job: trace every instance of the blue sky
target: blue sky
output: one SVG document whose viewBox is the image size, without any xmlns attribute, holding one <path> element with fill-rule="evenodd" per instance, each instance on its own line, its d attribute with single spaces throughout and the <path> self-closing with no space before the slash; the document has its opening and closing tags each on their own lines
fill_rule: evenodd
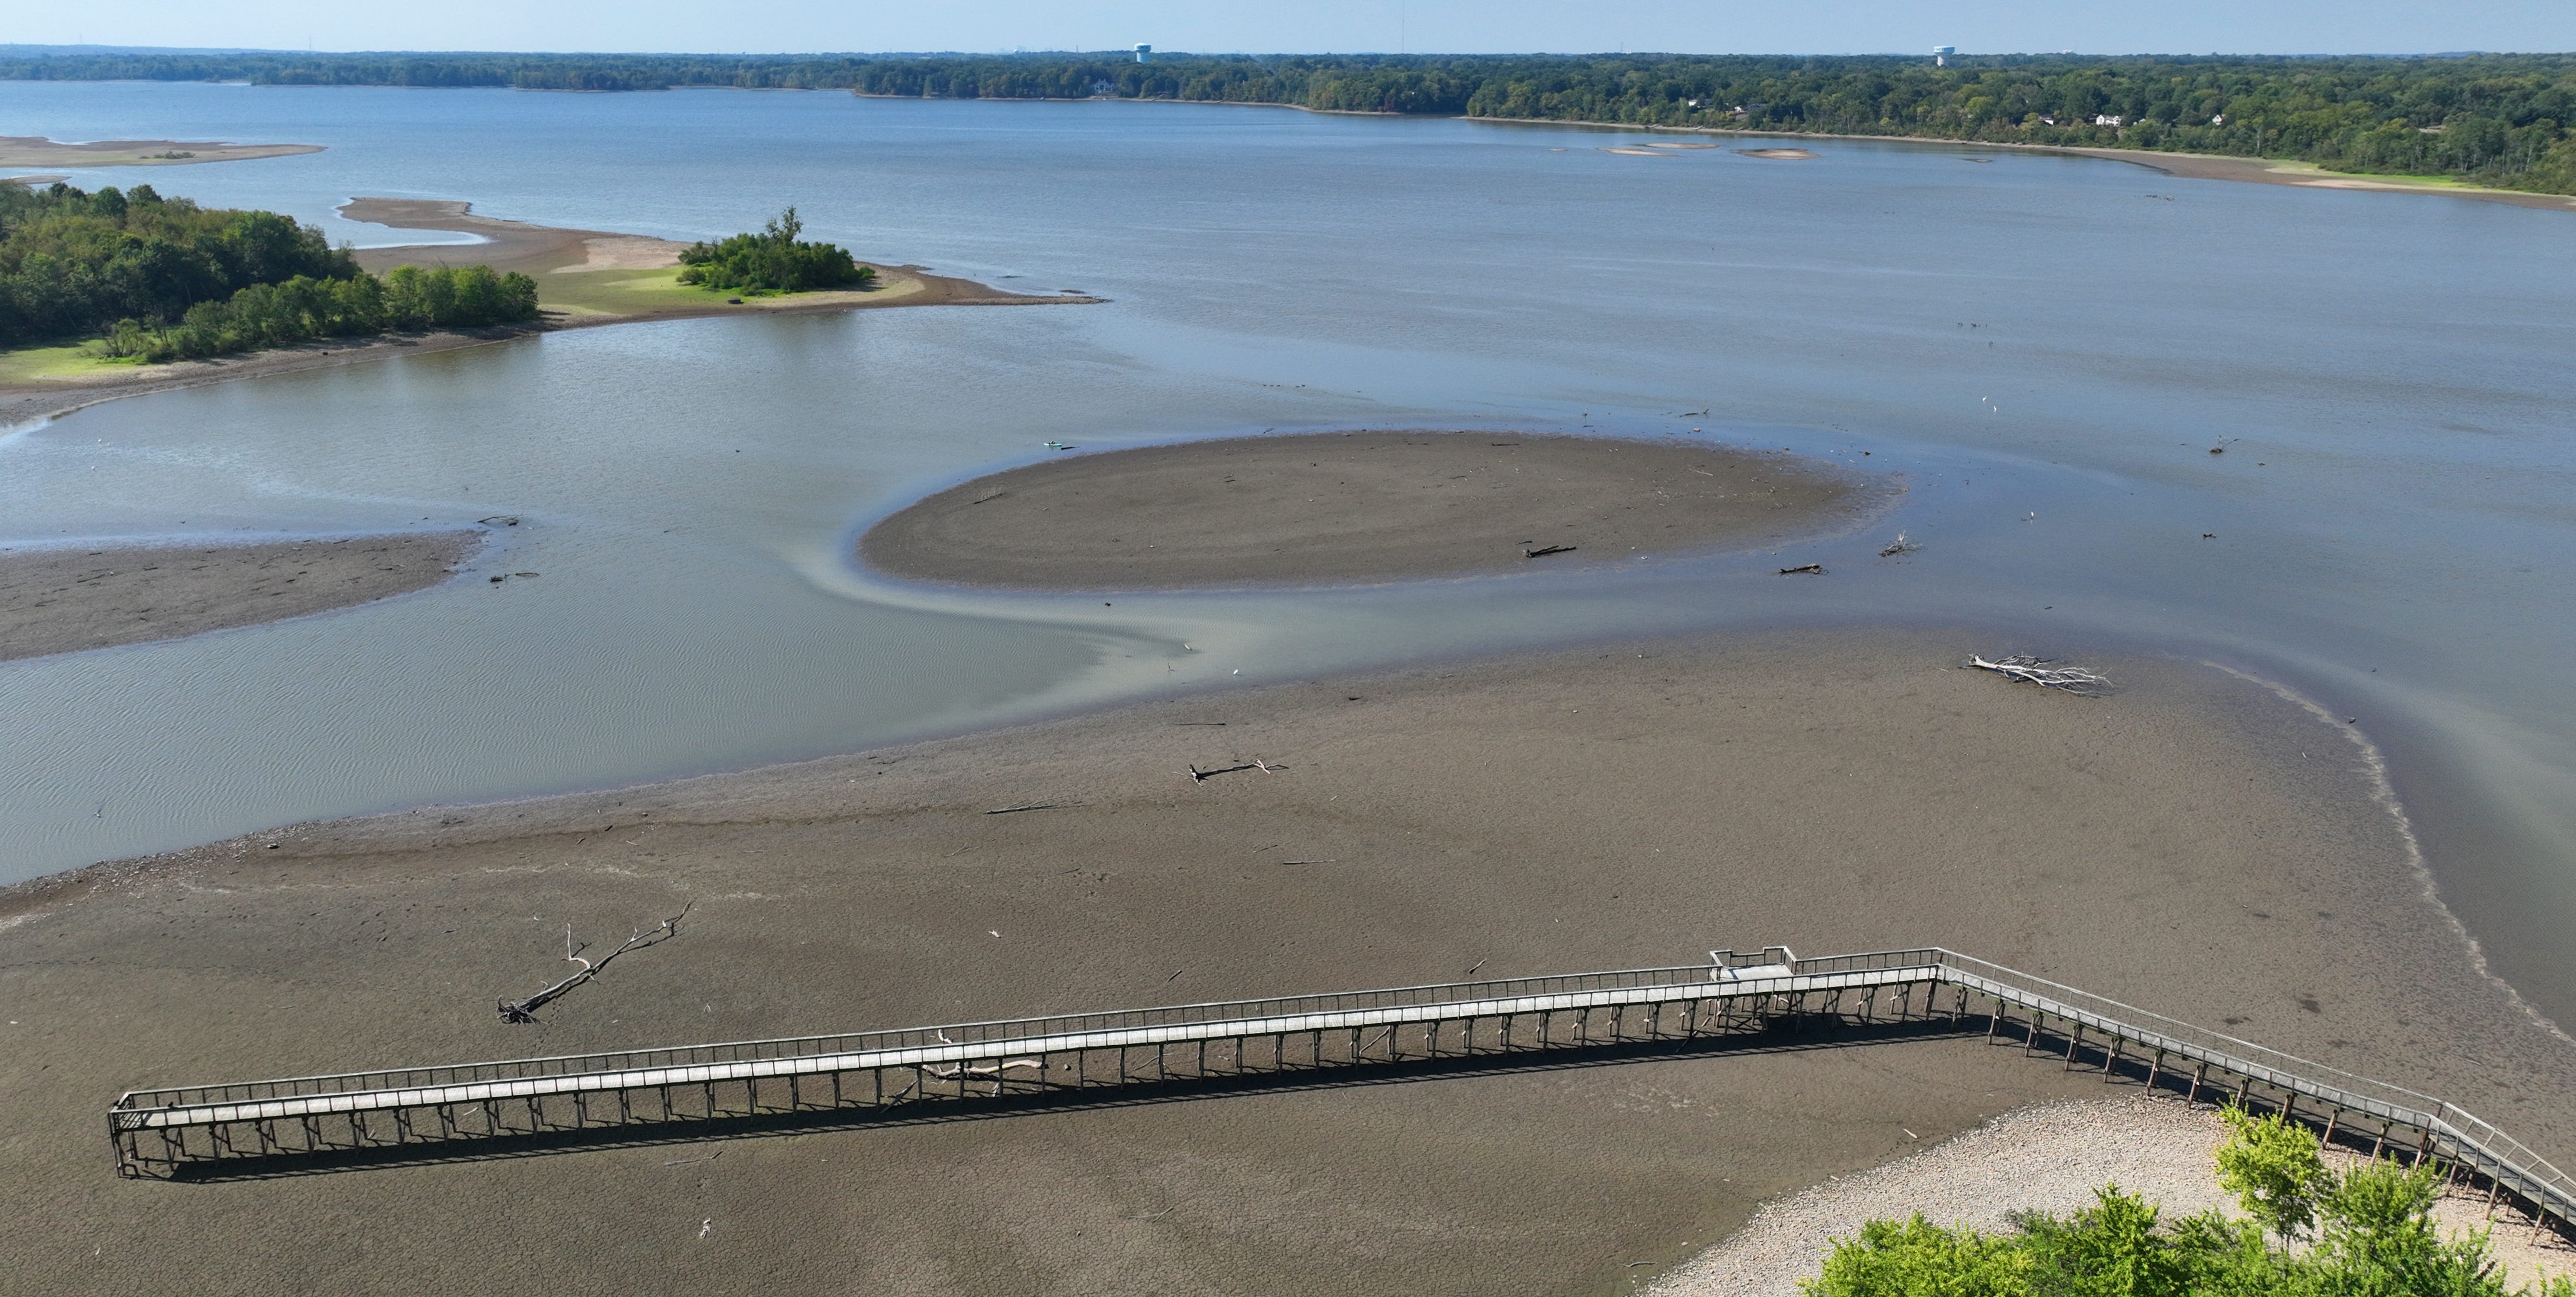
<svg viewBox="0 0 2576 1297">
<path fill-rule="evenodd" d="M 7 40 L 18 42 L 281 48 L 659 51 L 812 51 L 1105 49 L 1146 42 L 1174 50 L 1277 52 L 1410 52 L 1641 51 L 1788 53 L 1914 52 L 1949 43 L 1971 52 L 2196 53 L 2411 53 L 2468 50 L 2576 50 L 2576 0 L 2179 0 L 2067 3 L 1870 0 L 1737 6 L 1705 0 L 1274 0 L 1268 3 L 1159 0 L 765 0 L 751 5 L 685 0 L 442 0 L 434 4 L 351 4 L 344 0 L 124 0 L 102 6 L 11 0 Z"/>
</svg>

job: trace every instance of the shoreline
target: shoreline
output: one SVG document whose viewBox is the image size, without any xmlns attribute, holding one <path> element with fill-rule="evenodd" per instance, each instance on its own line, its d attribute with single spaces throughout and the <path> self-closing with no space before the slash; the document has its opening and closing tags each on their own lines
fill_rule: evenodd
<svg viewBox="0 0 2576 1297">
<path fill-rule="evenodd" d="M 920 306 L 1101 305 L 1106 299 L 1068 292 L 1050 296 L 1009 293 L 968 279 L 936 275 L 921 266 L 861 262 L 878 270 L 879 282 L 868 289 L 804 293 L 727 302 L 725 296 L 668 282 L 682 244 L 630 234 L 538 225 L 474 215 L 469 201 L 358 198 L 341 206 L 343 216 L 392 228 L 473 233 L 488 241 L 469 245 L 415 244 L 353 249 L 360 267 L 376 274 L 400 265 L 488 264 L 498 273 L 518 271 L 539 280 L 541 319 L 528 324 L 315 341 L 237 355 L 156 365 L 91 369 L 76 376 L 0 381 L 0 427 L 58 418 L 104 401 L 248 378 L 476 346 L 569 329 L 752 313 L 801 313 Z"/>
<path fill-rule="evenodd" d="M 1764 1201 L 1882 1163 L 2035 1100 L 2100 1094 L 2100 1082 L 1970 1040 L 1631 1063 L 663 1148 L 657 1146 L 170 1190 L 112 1182 L 84 1114 L 129 1085 L 737 1038 L 1442 980 L 1688 960 L 1706 946 L 1782 940 L 1811 954 L 1937 942 L 2467 1104 L 2547 1152 L 2576 1142 L 2569 1045 L 2536 1029 L 2477 974 L 2405 869 L 2403 844 L 2359 764 L 2301 757 L 2334 727 L 2249 680 L 2156 658 L 2097 661 L 2124 685 L 2107 700 L 2046 693 L 1954 667 L 1975 634 L 1917 629 L 1630 641 L 1169 698 L 1001 730 L 668 784 L 296 826 L 0 889 L 1 979 L 28 1021 L 0 1076 L 29 1100 L 0 1121 L 39 1183 L 101 1181 L 77 1212 L 0 1188 L 25 1225 L 32 1275 L 73 1275 L 99 1240 L 143 1276 L 201 1236 L 290 1269 L 309 1231 L 445 1202 L 381 1269 L 415 1292 L 472 1291 L 496 1246 L 547 1259 L 606 1242 L 693 1283 L 768 1254 L 876 1288 L 946 1258 L 959 1291 L 1036 1269 L 1104 1291 L 1145 1291 L 1121 1259 L 1160 1274 L 1298 1275 L 1310 1257 L 1346 1256 L 1357 1286 L 1445 1292 L 1586 1290 L 1729 1234 Z M 553 980 L 566 921 L 588 939 L 673 910 L 688 897 L 695 927 L 569 998 L 535 1035 L 493 1025 L 491 995 Z M 491 1231 L 552 1203 L 580 1228 Z M 1196 783 L 1183 771 L 1257 757 L 1276 767 Z M 955 1247 L 1018 1221 L 1001 1253 Z M 993 818 L 991 808 L 1052 801 L 1063 809 Z M 783 1208 L 834 1202 L 819 1222 Z"/>
<path fill-rule="evenodd" d="M 1426 119 L 1648 133 L 1695 134 L 1733 137 L 1811 139 L 1935 145 L 2078 157 L 2136 164 L 2174 177 L 2314 188 L 2449 196 L 2552 211 L 2576 211 L 2576 195 L 2561 195 L 2452 183 L 2421 183 L 2362 173 L 2334 172 L 2304 161 L 2094 146 L 2038 144 L 1946 138 L 1592 121 L 1320 109 L 1293 103 L 1087 96 L 996 99 L 989 102 L 1102 102 L 1286 109 L 1320 115 Z M 856 98 L 918 101 L 922 96 L 849 92 Z"/>
<path fill-rule="evenodd" d="M 1542 119 L 1462 116 L 1454 120 L 1533 126 L 1571 126 L 1602 130 L 1756 138 L 1816 139 L 1926 145 L 2092 158 L 2138 165 L 2180 178 L 2206 179 L 2300 187 L 2449 196 L 2546 210 L 2576 211 L 2576 197 L 2460 184 L 2411 183 L 2359 173 L 2330 172 L 2312 162 L 2149 150 L 1906 136 L 1854 135 L 1833 133 Z"/>
</svg>

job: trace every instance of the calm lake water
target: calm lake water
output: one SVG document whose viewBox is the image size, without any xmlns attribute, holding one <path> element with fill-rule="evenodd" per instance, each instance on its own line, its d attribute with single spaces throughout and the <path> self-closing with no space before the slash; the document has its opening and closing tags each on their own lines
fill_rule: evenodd
<svg viewBox="0 0 2576 1297">
<path fill-rule="evenodd" d="M 2214 659 L 2296 684 L 2384 745 L 2448 898 L 2509 978 L 2565 1022 L 2576 1010 L 2576 704 L 2562 666 L 2575 639 L 2576 216 L 2458 200 L 2179 180 L 2120 163 L 1833 140 L 1816 161 L 1606 155 L 1604 132 L 1176 105 L 923 103 L 798 93 L 528 94 L 506 92 L 0 83 L 0 134 L 318 142 L 326 153 L 242 164 L 88 171 L 78 179 L 287 211 L 360 243 L 397 241 L 331 214 L 355 194 L 472 199 L 486 215 L 696 239 L 748 227 L 794 202 L 816 237 L 1016 288 L 1097 292 L 1109 306 L 900 311 L 629 326 L 115 402 L 0 439 L 0 544 L 452 526 L 514 514 L 476 569 L 544 574 L 495 587 L 477 577 L 372 607 L 167 643 L 0 665 L 0 878 L 22 877 L 319 816 L 585 788 L 850 749 L 1159 691 L 1603 634 L 1698 628 L 1905 622 L 1962 626 L 1961 651 L 2151 649 Z M 1626 571 L 1287 595 L 985 599 L 873 583 L 842 558 L 866 521 L 930 488 L 1047 451 L 1277 427 L 1508 426 L 1723 438 L 1826 456 L 1911 481 L 1899 512 L 1862 533 L 1745 557 L 1638 563 Z M 1900 564 L 1873 555 L 1900 528 L 1925 547 Z M 1811 560 L 1831 577 L 1782 582 L 1775 568 Z"/>
</svg>

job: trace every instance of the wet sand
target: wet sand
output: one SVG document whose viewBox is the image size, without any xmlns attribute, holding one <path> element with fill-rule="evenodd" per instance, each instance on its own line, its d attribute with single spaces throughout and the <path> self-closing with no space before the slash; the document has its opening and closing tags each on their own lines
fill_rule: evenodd
<svg viewBox="0 0 2576 1297">
<path fill-rule="evenodd" d="M 42 137 L 0 136 L 0 167 L 158 166 L 245 160 L 321 152 L 324 146 L 295 144 L 248 145 L 217 142 L 196 142 L 165 140 L 119 140 L 64 144 Z"/>
<path fill-rule="evenodd" d="M 1822 462 L 1714 443 L 1638 441 L 1513 432 L 1374 431 L 1237 438 L 1064 456 L 977 479 L 910 505 L 871 527 L 858 544 L 861 559 L 879 571 L 911 579 L 1033 589 L 1131 589 L 1370 582 L 1587 565 L 1764 541 L 1850 523 L 1893 495 L 1893 484 L 1859 479 Z"/>
<path fill-rule="evenodd" d="M 478 532 L 458 531 L 246 544 L 79 549 L 0 547 L 0 661 L 159 640 L 326 611 L 421 589 L 443 582 L 479 543 Z"/>
<path fill-rule="evenodd" d="M 2457 1100 L 2561 1159 L 2576 1142 L 2576 1055 L 2481 978 L 2424 885 L 2358 745 L 2262 687 L 2195 665 L 2088 655 L 2123 685 L 2099 701 L 2021 687 L 1953 665 L 1991 642 L 1969 633 L 1844 634 L 1640 644 L 1195 696 L 990 734 L 647 788 L 295 828 L 0 891 L 0 1088 L 16 1259 L 0 1290 L 438 1293 L 670 1291 L 1603 1293 L 1727 1234 L 1763 1200 L 1897 1156 L 2033 1100 L 2102 1093 L 2100 1079 L 1969 1040 L 1524 1071 L 1015 1117 L 189 1186 L 114 1179 L 98 1112 L 127 1087 L 1458 979 L 1698 960 L 1710 946 L 1787 942 L 1810 954 L 1937 942 Z M 621 962 L 526 1029 L 497 1024 L 491 1005 L 560 977 L 562 925 L 607 938 L 696 902 L 681 937 Z M 1274 766 L 1194 783 L 1184 771 L 1258 756 Z"/>
</svg>

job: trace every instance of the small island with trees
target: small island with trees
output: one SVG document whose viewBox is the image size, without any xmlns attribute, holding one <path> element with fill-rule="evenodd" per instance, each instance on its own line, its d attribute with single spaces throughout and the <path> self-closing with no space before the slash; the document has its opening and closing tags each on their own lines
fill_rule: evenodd
<svg viewBox="0 0 2576 1297">
<path fill-rule="evenodd" d="M 537 317 L 537 284 L 525 274 L 497 274 L 488 266 L 397 268 L 380 277 L 361 269 L 348 249 L 333 249 L 319 230 L 269 211 L 201 207 L 186 198 L 164 198 L 148 185 L 90 193 L 57 182 L 43 189 L 0 185 L 0 346 L 19 347 L 85 337 L 106 358 L 152 363 L 216 356 L 293 343 L 406 330 L 470 328 L 530 321 Z"/>
<path fill-rule="evenodd" d="M 146 367 L 263 352 L 228 364 L 224 373 L 239 375 L 480 342 L 534 330 L 755 311 L 841 310 L 900 305 L 1020 305 L 1097 303 L 1082 294 L 1019 295 L 912 267 L 874 267 L 837 244 L 803 240 L 803 221 L 792 206 L 758 230 L 693 245 L 622 233 L 542 226 L 475 215 L 467 202 L 359 198 L 339 209 L 346 218 L 404 229 L 473 233 L 472 264 L 437 264 L 449 245 L 335 249 L 319 229 L 270 211 L 207 207 L 142 186 L 89 192 L 58 182 L 42 186 L 0 183 L 0 419 L 55 411 L 66 387 L 148 388 L 194 379 Z"/>
</svg>

